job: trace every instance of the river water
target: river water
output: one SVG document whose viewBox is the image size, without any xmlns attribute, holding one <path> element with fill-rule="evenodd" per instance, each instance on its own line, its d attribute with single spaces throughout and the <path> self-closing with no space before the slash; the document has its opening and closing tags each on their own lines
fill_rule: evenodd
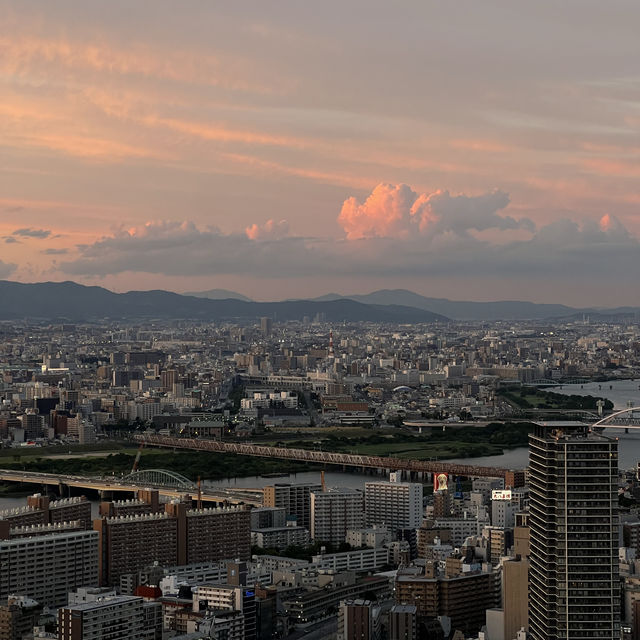
<svg viewBox="0 0 640 640">
<path fill-rule="evenodd" d="M 551 387 L 546 390 L 565 395 L 590 395 L 596 397 L 602 397 L 611 401 L 614 405 L 614 409 L 625 409 L 630 401 L 634 407 L 640 406 L 640 380 L 620 380 L 598 383 L 594 382 L 592 383 L 565 385 L 561 387 Z"/>
<path fill-rule="evenodd" d="M 616 409 L 626 408 L 628 402 L 632 402 L 636 406 L 640 406 L 640 381 L 623 380 L 609 382 L 566 385 L 549 389 L 555 393 L 600 396 L 612 401 Z M 256 488 L 280 482 L 297 483 L 320 482 L 320 471 L 310 471 L 297 473 L 275 478 L 256 476 L 209 481 L 203 483 L 205 487 L 238 488 Z M 516 469 L 525 468 L 528 464 L 528 447 L 521 447 L 507 450 L 501 455 L 470 458 L 461 458 L 449 460 L 456 463 Z M 640 430 L 625 434 L 623 429 L 607 429 L 606 434 L 619 438 L 619 465 L 621 469 L 634 469 L 640 459 Z M 326 486 L 342 486 L 363 489 L 365 482 L 384 476 L 358 472 L 349 473 L 326 470 L 325 477 Z M 0 496 L 0 510 L 25 505 L 27 500 L 23 497 L 8 497 Z M 93 507 L 97 514 L 97 502 Z"/>
</svg>

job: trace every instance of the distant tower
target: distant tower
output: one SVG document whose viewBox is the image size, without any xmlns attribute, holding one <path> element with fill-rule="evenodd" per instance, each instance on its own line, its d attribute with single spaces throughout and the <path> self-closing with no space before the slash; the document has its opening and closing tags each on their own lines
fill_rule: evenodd
<svg viewBox="0 0 640 640">
<path fill-rule="evenodd" d="M 329 357 L 334 357 L 334 349 L 333 338 L 333 334 L 332 330 L 330 330 L 329 339 Z"/>
<path fill-rule="evenodd" d="M 266 337 L 271 336 L 272 332 L 273 325 L 271 317 L 261 317 L 260 320 L 260 325 L 262 334 Z"/>
</svg>

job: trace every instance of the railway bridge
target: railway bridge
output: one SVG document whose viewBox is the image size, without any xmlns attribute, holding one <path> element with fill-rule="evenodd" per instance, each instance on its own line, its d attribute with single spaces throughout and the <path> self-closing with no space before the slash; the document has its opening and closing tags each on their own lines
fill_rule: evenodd
<svg viewBox="0 0 640 640">
<path fill-rule="evenodd" d="M 213 452 L 232 453 L 243 455 L 284 459 L 325 464 L 398 470 L 421 473 L 447 473 L 453 475 L 469 477 L 504 477 L 509 469 L 452 463 L 366 455 L 268 446 L 262 445 L 233 443 L 214 440 L 152 435 L 135 435 L 135 440 L 144 441 L 145 446 L 152 446 Z"/>
</svg>

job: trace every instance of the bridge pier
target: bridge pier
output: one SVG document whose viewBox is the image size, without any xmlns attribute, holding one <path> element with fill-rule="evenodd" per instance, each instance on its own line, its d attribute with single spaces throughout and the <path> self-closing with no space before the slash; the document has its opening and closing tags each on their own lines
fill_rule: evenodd
<svg viewBox="0 0 640 640">
<path fill-rule="evenodd" d="M 69 486 L 61 482 L 59 482 L 58 487 L 58 492 L 61 498 L 70 497 L 70 490 Z"/>
<path fill-rule="evenodd" d="M 108 502 L 113 500 L 113 491 L 111 490 L 102 489 L 98 491 L 101 501 Z"/>
</svg>

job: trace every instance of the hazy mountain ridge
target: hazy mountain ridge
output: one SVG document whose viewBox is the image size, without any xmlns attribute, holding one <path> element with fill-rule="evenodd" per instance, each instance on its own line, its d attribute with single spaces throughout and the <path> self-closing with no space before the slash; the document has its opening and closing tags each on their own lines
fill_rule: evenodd
<svg viewBox="0 0 640 640">
<path fill-rule="evenodd" d="M 258 302 L 236 298 L 211 299 L 161 290 L 133 291 L 119 294 L 97 286 L 86 286 L 71 282 L 50 282 L 27 284 L 9 281 L 0 281 L 0 321 L 22 318 L 83 320 L 107 318 L 155 318 L 159 319 L 190 318 L 215 321 L 236 319 L 251 320 L 263 316 L 269 316 L 278 320 L 298 320 L 306 316 L 312 319 L 318 314 L 323 314 L 328 322 L 365 321 L 398 323 L 445 322 L 450 319 L 488 321 L 494 320 L 577 319 L 585 315 L 598 320 L 637 315 L 640 309 L 635 307 L 601 308 L 574 308 L 559 304 L 543 304 L 524 301 L 504 301 L 488 302 L 456 301 L 440 298 L 429 298 L 404 289 L 374 291 L 365 295 L 342 296 L 332 293 L 312 300 L 302 299 L 267 302 Z M 219 289 L 212 292 L 228 292 Z"/>
<path fill-rule="evenodd" d="M 236 319 L 253 320 L 262 316 L 269 316 L 278 320 L 301 320 L 305 315 L 311 318 L 320 313 L 330 322 L 353 321 L 365 321 L 414 324 L 439 321 L 446 322 L 448 318 L 423 310 L 399 305 L 370 305 L 347 299 L 343 299 L 327 302 L 317 302 L 305 300 L 277 302 L 250 302 L 234 299 L 213 300 L 182 295 L 164 290 L 134 291 L 118 294 L 98 286 L 86 286 L 67 281 L 59 283 L 51 282 L 28 284 L 9 281 L 0 281 L 0 319 L 9 320 L 22 318 L 84 320 L 134 318 L 153 318 L 160 319 L 189 318 L 215 321 Z"/>
<path fill-rule="evenodd" d="M 239 293 L 229 290 L 217 288 L 211 290 L 196 292 L 185 292 L 181 295 L 215 300 L 232 299 L 241 300 L 247 302 L 253 302 L 252 299 Z"/>
<path fill-rule="evenodd" d="M 442 298 L 434 298 L 426 297 L 404 289 L 384 289 L 365 294 L 348 295 L 342 296 L 332 293 L 313 299 L 321 301 L 333 301 L 346 298 L 367 304 L 399 304 L 431 311 L 458 320 L 516 320 L 562 318 L 570 318 L 582 315 L 589 315 L 595 317 L 608 317 L 638 313 L 638 308 L 630 307 L 620 307 L 611 309 L 595 308 L 576 308 L 561 304 L 535 303 L 527 301 L 509 300 L 488 302 L 458 301 Z"/>
</svg>

